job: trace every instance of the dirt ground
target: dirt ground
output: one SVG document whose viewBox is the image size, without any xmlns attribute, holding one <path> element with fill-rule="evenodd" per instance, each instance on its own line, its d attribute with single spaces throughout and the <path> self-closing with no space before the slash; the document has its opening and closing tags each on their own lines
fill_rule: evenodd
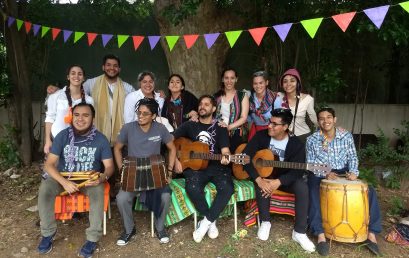
<svg viewBox="0 0 409 258">
<path fill-rule="evenodd" d="M 240 209 L 239 222 L 239 231 L 243 229 L 247 230 L 247 235 L 241 239 L 234 236 L 234 218 L 219 219 L 218 224 L 220 235 L 215 241 L 206 237 L 199 245 L 192 240 L 193 218 L 188 218 L 180 223 L 172 226 L 168 229 L 171 235 L 171 240 L 169 244 L 161 245 L 157 239 L 150 236 L 150 214 L 146 212 L 135 212 L 134 216 L 137 227 L 137 238 L 124 247 L 116 246 L 116 240 L 122 230 L 120 216 L 115 205 L 112 205 L 112 219 L 107 222 L 107 235 L 103 236 L 99 244 L 99 248 L 93 257 L 217 257 L 319 257 L 318 253 L 310 254 L 304 253 L 299 245 L 290 240 L 293 223 L 293 217 L 282 215 L 273 215 L 272 228 L 269 241 L 264 242 L 256 239 L 257 227 L 246 228 L 242 223 L 244 219 L 244 213 Z M 0 257 L 40 257 L 37 252 L 37 248 L 40 238 L 40 231 L 38 227 L 38 213 L 25 210 L 37 204 L 36 196 L 40 180 L 38 165 L 33 167 L 22 169 L 16 173 L 22 176 L 14 180 L 0 172 L 0 191 L 2 195 L 0 206 Z M 85 232 L 88 222 L 87 216 L 76 220 L 71 220 L 64 224 L 58 221 L 58 229 L 52 253 L 40 256 L 42 257 L 76 257 L 79 250 L 85 240 Z M 401 196 L 405 201 L 405 205 L 409 208 L 409 191 L 398 191 L 381 188 L 377 190 L 382 208 L 383 222 L 383 231 L 378 238 L 379 246 L 385 257 L 409 257 L 409 249 L 386 242 L 383 237 L 389 232 L 392 225 L 391 220 L 387 213 L 391 206 L 390 202 L 391 196 Z M 373 257 L 367 249 L 361 245 L 332 242 L 330 251 L 331 257 Z"/>
</svg>

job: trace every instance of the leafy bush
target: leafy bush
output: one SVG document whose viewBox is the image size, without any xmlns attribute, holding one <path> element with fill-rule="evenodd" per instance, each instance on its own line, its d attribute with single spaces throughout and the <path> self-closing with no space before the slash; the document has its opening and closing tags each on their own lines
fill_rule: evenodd
<svg viewBox="0 0 409 258">
<path fill-rule="evenodd" d="M 404 203 L 402 199 L 402 198 L 395 196 L 394 195 L 391 199 L 391 208 L 390 208 L 388 213 L 393 216 L 400 216 L 401 214 L 404 210 Z"/>
<path fill-rule="evenodd" d="M 21 161 L 18 150 L 17 151 L 16 143 L 12 140 L 14 139 L 13 135 L 16 133 L 16 129 L 9 125 L 3 125 L 2 128 L 4 130 L 5 134 L 0 140 L 0 169 L 3 170 L 7 169 L 11 167 L 20 167 L 21 165 Z"/>
<path fill-rule="evenodd" d="M 375 177 L 375 173 L 374 169 L 366 168 L 360 168 L 359 171 L 359 178 L 365 181 L 366 181 L 367 184 L 376 188 L 378 185 L 378 180 L 376 176 Z"/>
</svg>

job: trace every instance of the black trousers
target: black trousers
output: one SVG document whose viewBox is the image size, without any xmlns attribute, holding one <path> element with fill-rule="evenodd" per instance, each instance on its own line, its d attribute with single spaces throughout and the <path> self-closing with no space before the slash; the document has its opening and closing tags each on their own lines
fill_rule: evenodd
<svg viewBox="0 0 409 258">
<path fill-rule="evenodd" d="M 307 223 L 307 219 L 309 203 L 309 199 L 308 186 L 305 178 L 299 178 L 292 184 L 288 186 L 279 186 L 278 190 L 295 194 L 295 221 L 294 230 L 299 233 L 306 233 Z M 269 211 L 270 207 L 270 197 L 266 198 L 262 196 L 261 190 L 255 182 L 256 197 L 257 205 L 258 205 L 260 221 L 270 221 L 270 215 Z"/>
<path fill-rule="evenodd" d="M 210 166 L 204 170 L 195 171 L 190 169 L 187 169 L 183 172 L 186 179 L 186 184 L 185 189 L 190 199 L 193 203 L 200 214 L 204 215 L 211 222 L 215 221 L 226 206 L 234 192 L 233 179 L 232 181 L 231 171 L 229 166 L 223 166 Z M 215 198 L 210 208 L 205 198 L 204 189 L 208 182 L 212 182 L 216 187 L 217 193 Z"/>
</svg>

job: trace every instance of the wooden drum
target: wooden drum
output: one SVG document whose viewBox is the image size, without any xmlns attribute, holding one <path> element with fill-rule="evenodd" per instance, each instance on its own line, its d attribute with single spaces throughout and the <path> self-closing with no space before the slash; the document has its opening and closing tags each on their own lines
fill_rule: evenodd
<svg viewBox="0 0 409 258">
<path fill-rule="evenodd" d="M 359 180 L 353 181 L 345 179 L 338 179 L 336 180 L 322 180 L 320 187 L 320 197 L 322 220 L 325 235 L 327 238 L 341 242 L 353 243 L 362 242 L 367 239 L 369 218 L 368 193 L 368 185 Z"/>
</svg>

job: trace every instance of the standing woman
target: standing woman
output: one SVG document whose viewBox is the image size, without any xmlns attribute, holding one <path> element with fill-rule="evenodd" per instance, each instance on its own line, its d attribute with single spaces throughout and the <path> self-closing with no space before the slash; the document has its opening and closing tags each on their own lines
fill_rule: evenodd
<svg viewBox="0 0 409 258">
<path fill-rule="evenodd" d="M 243 135 L 247 130 L 247 119 L 249 111 L 249 99 L 245 91 L 240 91 L 236 90 L 235 86 L 238 80 L 237 73 L 234 69 L 228 68 L 223 71 L 221 78 L 222 81 L 220 90 L 215 95 L 217 102 L 217 116 L 220 120 L 219 125 L 223 127 L 227 127 L 229 133 L 230 143 L 230 149 L 233 153 L 239 145 L 243 142 Z"/>
<path fill-rule="evenodd" d="M 267 129 L 271 115 L 271 112 L 274 108 L 274 104 L 276 96 L 276 93 L 272 92 L 268 87 L 269 82 L 268 75 L 266 71 L 258 71 L 253 74 L 253 87 L 251 91 L 250 101 L 249 116 L 249 120 L 251 124 L 248 140 L 250 140 L 254 136 L 256 132 L 265 129 Z"/>
<path fill-rule="evenodd" d="M 78 65 L 73 65 L 68 68 L 67 73 L 68 86 L 67 86 L 62 89 L 57 91 L 48 97 L 47 104 L 47 109 L 45 123 L 45 144 L 43 150 L 45 154 L 49 153 L 52 143 L 52 139 L 61 131 L 70 126 L 72 118 L 71 108 L 77 104 L 82 103 L 94 104 L 93 99 L 84 93 L 83 83 L 85 80 L 85 73 L 83 68 Z"/>
<path fill-rule="evenodd" d="M 316 113 L 314 109 L 314 101 L 313 97 L 308 94 L 301 93 L 302 88 L 301 79 L 299 72 L 295 69 L 289 69 L 282 75 L 279 82 L 281 87 L 284 91 L 283 93 L 279 92 L 275 102 L 275 106 L 280 106 L 286 108 L 290 108 L 292 113 L 294 117 L 292 122 L 289 128 L 292 132 L 294 134 L 299 137 L 300 140 L 305 143 L 307 137 L 311 134 L 311 130 L 306 122 L 306 117 L 307 115 L 316 128 L 318 125 Z"/>
<path fill-rule="evenodd" d="M 162 109 L 161 116 L 167 118 L 172 126 L 176 129 L 183 123 L 191 119 L 196 121 L 198 118 L 197 108 L 198 106 L 198 99 L 191 93 L 185 89 L 185 82 L 182 76 L 178 74 L 172 74 L 168 79 L 168 94 L 169 96 L 165 98 L 165 101 Z"/>
</svg>

